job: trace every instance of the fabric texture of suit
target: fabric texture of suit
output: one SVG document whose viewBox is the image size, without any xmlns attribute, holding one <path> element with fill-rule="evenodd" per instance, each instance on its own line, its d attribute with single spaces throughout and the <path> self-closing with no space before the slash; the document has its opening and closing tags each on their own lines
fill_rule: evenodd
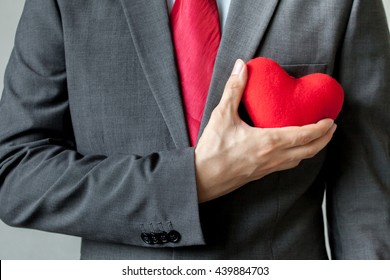
<svg viewBox="0 0 390 280">
<path fill-rule="evenodd" d="M 327 73 L 338 79 L 345 89 L 345 104 L 338 120 L 338 131 L 329 148 L 291 170 L 274 173 L 218 199 L 198 205 L 194 164 L 194 149 L 189 146 L 165 0 L 88 0 L 80 1 L 58 0 L 28 0 L 17 31 L 15 44 L 5 76 L 5 86 L 0 106 L 0 213 L 2 220 L 11 225 L 79 236 L 83 237 L 81 257 L 96 259 L 327 259 L 321 205 L 326 188 L 330 240 L 333 259 L 390 259 L 390 116 L 388 109 L 390 102 L 390 46 L 389 33 L 382 4 L 380 0 L 232 0 L 216 62 L 201 129 L 205 128 L 212 111 L 219 101 L 235 60 L 239 57 L 247 61 L 260 55 L 274 59 L 295 77 L 315 72 Z M 178 231 L 182 237 L 180 242 L 153 246 L 145 244 L 140 237 L 143 231 L 172 230 Z"/>
</svg>

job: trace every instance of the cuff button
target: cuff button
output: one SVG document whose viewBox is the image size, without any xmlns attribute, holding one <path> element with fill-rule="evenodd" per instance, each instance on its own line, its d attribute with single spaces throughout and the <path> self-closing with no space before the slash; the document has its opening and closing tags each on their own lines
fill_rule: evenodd
<svg viewBox="0 0 390 280">
<path fill-rule="evenodd" d="M 151 232 L 153 233 L 150 233 L 151 244 L 160 244 L 160 242 L 158 234 Z"/>
<path fill-rule="evenodd" d="M 168 233 L 164 231 L 162 232 L 160 232 L 159 235 L 159 239 L 161 243 L 167 243 L 169 242 L 168 237 Z"/>
<path fill-rule="evenodd" d="M 168 240 L 173 243 L 178 243 L 180 241 L 181 237 L 180 233 L 174 230 L 173 230 L 168 233 Z"/>
<path fill-rule="evenodd" d="M 144 233 L 141 234 L 141 239 L 142 239 L 144 243 L 148 244 L 152 244 L 152 240 L 150 234 Z"/>
</svg>

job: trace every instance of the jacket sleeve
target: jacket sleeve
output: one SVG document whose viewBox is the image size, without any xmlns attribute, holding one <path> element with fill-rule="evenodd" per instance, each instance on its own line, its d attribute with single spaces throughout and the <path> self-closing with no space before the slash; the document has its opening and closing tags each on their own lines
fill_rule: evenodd
<svg viewBox="0 0 390 280">
<path fill-rule="evenodd" d="M 339 125 L 330 154 L 330 179 L 327 186 L 327 209 L 331 250 L 333 259 L 390 259 L 390 101 L 390 43 L 389 32 L 382 2 L 378 0 L 354 0 L 342 48 L 337 59 L 336 74 L 337 78 L 343 85 L 345 92 L 345 102 L 342 113 L 338 121 Z"/>
<path fill-rule="evenodd" d="M 0 218 L 9 225 L 36 229 L 78 236 L 92 240 L 120 243 L 141 246 L 149 246 L 141 238 L 141 234 L 174 230 L 181 235 L 181 239 L 161 244 L 157 244 L 151 247 L 172 247 L 204 244 L 198 212 L 198 204 L 194 166 L 194 149 L 190 148 L 159 152 L 143 157 L 132 154 L 100 155 L 78 153 L 74 138 L 67 94 L 66 67 L 61 16 L 56 1 L 30 0 L 26 3 L 16 36 L 14 48 L 6 71 L 4 89 L 0 105 Z"/>
</svg>

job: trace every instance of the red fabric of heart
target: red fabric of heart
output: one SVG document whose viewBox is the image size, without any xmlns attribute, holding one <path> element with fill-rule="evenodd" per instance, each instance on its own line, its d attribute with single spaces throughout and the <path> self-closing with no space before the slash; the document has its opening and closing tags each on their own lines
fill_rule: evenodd
<svg viewBox="0 0 390 280">
<path fill-rule="evenodd" d="M 256 127 L 271 128 L 289 126 L 301 126 L 318 122 L 319 120 L 327 118 L 336 119 L 341 110 L 344 99 L 344 92 L 342 86 L 333 78 L 325 74 L 319 73 L 311 74 L 297 79 L 287 74 L 281 66 L 273 60 L 265 58 L 257 58 L 247 62 L 248 72 L 248 80 L 242 101 L 245 106 L 250 117 Z"/>
</svg>

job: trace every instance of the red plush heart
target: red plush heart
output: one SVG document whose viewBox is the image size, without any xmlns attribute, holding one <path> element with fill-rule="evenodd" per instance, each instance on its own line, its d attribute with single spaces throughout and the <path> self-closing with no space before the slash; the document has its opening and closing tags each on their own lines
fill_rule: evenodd
<svg viewBox="0 0 390 280">
<path fill-rule="evenodd" d="M 336 80 L 329 76 L 321 73 L 315 73 L 296 79 L 286 73 L 280 65 L 271 59 L 261 58 L 257 58 L 247 62 L 248 72 L 248 80 L 242 100 L 255 126 L 265 128 L 292 126 L 302 126 L 308 124 L 315 123 L 322 119 L 327 118 L 336 119 L 341 110 L 344 99 L 344 92 L 342 87 Z"/>
</svg>

